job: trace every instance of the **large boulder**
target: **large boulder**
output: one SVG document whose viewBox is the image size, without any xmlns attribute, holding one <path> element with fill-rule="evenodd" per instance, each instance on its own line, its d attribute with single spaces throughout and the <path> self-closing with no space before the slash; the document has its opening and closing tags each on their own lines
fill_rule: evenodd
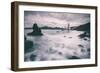
<svg viewBox="0 0 100 73">
<path fill-rule="evenodd" d="M 37 36 L 43 35 L 41 30 L 36 23 L 32 25 L 34 26 L 32 27 L 33 31 L 30 33 L 28 33 L 28 35 Z"/>
<path fill-rule="evenodd" d="M 24 53 L 31 52 L 32 51 L 34 46 L 33 47 L 34 43 L 32 41 L 28 40 L 27 39 L 24 35 Z"/>
</svg>

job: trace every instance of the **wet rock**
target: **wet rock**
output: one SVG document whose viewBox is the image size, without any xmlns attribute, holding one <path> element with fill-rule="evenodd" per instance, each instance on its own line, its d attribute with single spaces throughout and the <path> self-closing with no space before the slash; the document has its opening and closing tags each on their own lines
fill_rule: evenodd
<svg viewBox="0 0 100 73">
<path fill-rule="evenodd" d="M 33 61 L 34 61 L 36 57 L 37 56 L 33 54 L 30 56 L 30 60 Z"/>
<path fill-rule="evenodd" d="M 78 46 L 83 48 L 84 46 L 80 44 Z"/>
<path fill-rule="evenodd" d="M 85 49 L 81 49 L 81 52 L 85 52 Z"/>
<path fill-rule="evenodd" d="M 33 31 L 30 33 L 28 33 L 28 35 L 35 36 L 39 36 L 43 35 L 41 30 L 36 23 L 33 25 L 33 29 L 32 27 Z"/>
<path fill-rule="evenodd" d="M 72 56 L 67 59 L 80 59 L 80 58 L 76 56 Z"/>
<path fill-rule="evenodd" d="M 24 52 L 26 53 L 32 51 L 33 46 L 33 42 L 26 39 L 26 37 L 24 37 Z"/>
<path fill-rule="evenodd" d="M 85 37 L 84 40 L 87 40 Z"/>
<path fill-rule="evenodd" d="M 90 48 L 88 48 L 87 51 L 90 52 Z"/>
<path fill-rule="evenodd" d="M 58 52 L 59 55 L 62 55 L 62 52 Z"/>
<path fill-rule="evenodd" d="M 83 38 L 88 37 L 89 39 L 90 35 L 90 34 L 86 32 L 84 32 L 84 33 L 79 35 L 80 38 Z"/>
</svg>

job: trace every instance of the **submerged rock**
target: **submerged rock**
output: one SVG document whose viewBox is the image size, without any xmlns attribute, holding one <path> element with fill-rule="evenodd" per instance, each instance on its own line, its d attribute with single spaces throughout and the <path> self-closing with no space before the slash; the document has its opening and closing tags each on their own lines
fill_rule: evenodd
<svg viewBox="0 0 100 73">
<path fill-rule="evenodd" d="M 90 38 L 90 34 L 86 32 L 84 32 L 84 33 L 79 35 L 80 38 L 85 38 L 86 37 Z"/>
<path fill-rule="evenodd" d="M 29 40 L 26 39 L 26 37 L 24 37 L 24 52 L 26 53 L 32 51 L 33 46 L 33 42 Z"/>
<path fill-rule="evenodd" d="M 67 59 L 80 59 L 80 58 L 76 56 L 72 56 Z"/>
<path fill-rule="evenodd" d="M 58 52 L 59 55 L 62 55 L 62 52 Z"/>
<path fill-rule="evenodd" d="M 85 47 L 83 45 L 79 44 L 78 46 L 82 48 Z"/>
<path fill-rule="evenodd" d="M 41 30 L 36 23 L 33 25 L 33 29 L 32 27 L 33 31 L 30 33 L 27 34 L 33 36 L 38 36 L 43 35 Z"/>
<path fill-rule="evenodd" d="M 36 57 L 37 56 L 33 54 L 30 56 L 30 60 L 33 61 L 34 61 Z"/>
<path fill-rule="evenodd" d="M 87 51 L 90 52 L 90 48 L 88 48 Z"/>
<path fill-rule="evenodd" d="M 85 49 L 81 49 L 81 52 L 85 52 Z"/>
</svg>

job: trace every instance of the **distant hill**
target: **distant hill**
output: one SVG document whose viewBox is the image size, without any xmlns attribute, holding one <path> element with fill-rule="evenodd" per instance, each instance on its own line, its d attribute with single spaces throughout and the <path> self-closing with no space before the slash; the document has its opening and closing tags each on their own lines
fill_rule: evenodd
<svg viewBox="0 0 100 73">
<path fill-rule="evenodd" d="M 66 30 L 66 28 L 57 27 L 53 27 L 43 26 L 44 27 L 40 27 L 40 29 L 50 29 L 61 30 Z M 32 27 L 28 28 L 23 28 L 26 29 L 32 29 Z"/>
<path fill-rule="evenodd" d="M 79 26 L 75 28 L 74 29 L 74 30 L 83 31 L 90 32 L 90 22 Z"/>
<path fill-rule="evenodd" d="M 79 26 L 70 27 L 71 30 L 84 31 L 90 33 L 90 22 Z M 62 30 L 67 30 L 67 28 L 55 27 L 43 26 L 44 27 L 40 27 L 40 29 L 49 29 Z M 32 27 L 28 28 L 23 28 L 26 29 L 32 29 Z"/>
<path fill-rule="evenodd" d="M 45 27 L 41 27 L 41 29 L 57 29 L 64 30 L 65 28 L 56 27 L 52 27 L 44 26 Z"/>
</svg>

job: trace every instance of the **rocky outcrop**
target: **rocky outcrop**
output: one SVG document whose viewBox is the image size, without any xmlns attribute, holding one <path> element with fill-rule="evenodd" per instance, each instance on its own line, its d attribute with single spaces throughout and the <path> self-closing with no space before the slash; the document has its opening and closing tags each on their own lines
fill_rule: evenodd
<svg viewBox="0 0 100 73">
<path fill-rule="evenodd" d="M 33 50 L 33 42 L 29 40 L 27 40 L 27 39 L 24 35 L 24 51 L 25 53 L 29 52 Z"/>
<path fill-rule="evenodd" d="M 43 35 L 41 30 L 36 23 L 33 25 L 33 29 L 32 27 L 33 31 L 30 33 L 28 33 L 28 35 L 35 36 L 39 36 Z"/>
</svg>

